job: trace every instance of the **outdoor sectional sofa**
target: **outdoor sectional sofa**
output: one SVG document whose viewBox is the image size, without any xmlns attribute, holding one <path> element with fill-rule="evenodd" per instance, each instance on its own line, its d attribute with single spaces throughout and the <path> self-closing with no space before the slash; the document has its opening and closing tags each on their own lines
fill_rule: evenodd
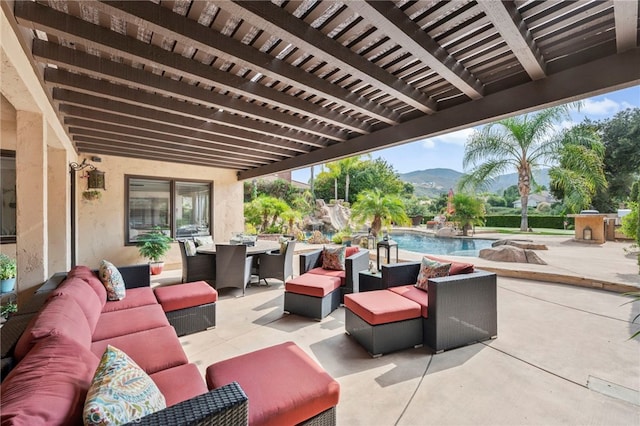
<svg viewBox="0 0 640 426">
<path fill-rule="evenodd" d="M 438 352 L 497 337 L 497 319 L 496 274 L 476 269 L 472 264 L 453 262 L 449 276 L 429 279 L 427 292 L 415 287 L 421 262 L 403 262 L 402 263 L 382 265 L 382 290 L 345 296 L 346 317 L 345 322 L 346 332 L 351 335 L 374 356 L 423 344 Z M 444 259 L 431 258 L 437 260 L 450 262 Z"/>
<path fill-rule="evenodd" d="M 335 409 L 339 395 L 339 384 L 292 342 L 276 345 L 208 366 L 206 383 L 195 364 L 189 362 L 174 328 L 170 324 L 150 285 L 149 265 L 119 267 L 127 289 L 125 299 L 107 302 L 105 288 L 93 271 L 83 266 L 74 267 L 68 274 L 57 274 L 40 288 L 34 297 L 42 304 L 41 308 L 25 318 L 30 318 L 26 328 L 13 347 L 12 354 L 17 363 L 2 382 L 0 414 L 3 425 L 32 425 L 83 424 L 82 414 L 86 395 L 101 357 L 108 345 L 119 349 L 130 357 L 153 381 L 165 398 L 167 408 L 135 420 L 135 424 L 192 424 L 229 425 L 297 423 L 306 424 L 335 424 Z M 305 384 L 294 388 L 268 372 L 279 369 L 287 369 L 290 379 Z M 265 389 L 271 389 L 269 396 L 261 397 Z M 3 338 L 3 344 L 10 342 Z"/>
</svg>

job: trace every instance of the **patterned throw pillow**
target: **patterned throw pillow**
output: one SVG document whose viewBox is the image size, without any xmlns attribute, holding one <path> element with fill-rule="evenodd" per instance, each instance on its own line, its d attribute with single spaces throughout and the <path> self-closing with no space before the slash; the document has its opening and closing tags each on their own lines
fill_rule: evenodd
<svg viewBox="0 0 640 426">
<path fill-rule="evenodd" d="M 121 274 L 113 264 L 105 260 L 102 260 L 99 270 L 99 276 L 107 291 L 107 300 L 114 301 L 124 299 L 126 294 L 125 284 Z"/>
<path fill-rule="evenodd" d="M 101 359 L 86 397 L 83 414 L 84 424 L 89 425 L 123 424 L 137 420 L 145 416 L 166 408 L 166 400 L 154 382 L 130 357 L 120 350 L 108 345 Z"/>
<path fill-rule="evenodd" d="M 204 245 L 213 244 L 213 241 L 212 236 L 208 235 L 210 236 L 198 236 L 194 237 L 195 246 L 198 247 Z"/>
<path fill-rule="evenodd" d="M 415 286 L 419 289 L 427 291 L 428 287 L 428 279 L 433 278 L 441 277 L 449 275 L 449 271 L 451 267 L 451 263 L 442 263 L 423 257 L 419 274 Z"/>
<path fill-rule="evenodd" d="M 322 260 L 323 258 L 322 267 L 323 269 L 334 270 L 345 270 L 345 255 L 346 247 L 344 246 L 333 248 L 324 248 L 322 252 Z"/>
<path fill-rule="evenodd" d="M 184 242 L 185 252 L 187 256 L 194 256 L 197 254 L 195 242 L 191 240 L 185 240 Z"/>
</svg>

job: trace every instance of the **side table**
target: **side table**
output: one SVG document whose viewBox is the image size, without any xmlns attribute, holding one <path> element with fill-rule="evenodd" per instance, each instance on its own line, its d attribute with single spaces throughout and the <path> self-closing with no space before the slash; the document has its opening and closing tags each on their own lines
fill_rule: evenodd
<svg viewBox="0 0 640 426">
<path fill-rule="evenodd" d="M 378 290 L 382 289 L 382 275 L 380 272 L 372 273 L 367 270 L 359 272 L 359 291 L 362 292 Z"/>
</svg>

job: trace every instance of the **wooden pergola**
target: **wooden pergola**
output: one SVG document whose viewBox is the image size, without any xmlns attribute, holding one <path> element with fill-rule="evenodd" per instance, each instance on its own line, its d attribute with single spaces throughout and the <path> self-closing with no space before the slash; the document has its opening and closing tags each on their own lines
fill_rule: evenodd
<svg viewBox="0 0 640 426">
<path fill-rule="evenodd" d="M 401 1 L 242 1 L 214 0 L 92 1 L 42 0 L 1 2 L 7 16 L 15 16 L 14 23 L 64 127 L 79 152 L 178 162 L 238 170 L 239 180 L 307 166 L 437 135 L 504 117 L 639 84 L 640 80 L 639 2 L 634 0 L 592 1 L 435 1 L 431 0 Z"/>
</svg>

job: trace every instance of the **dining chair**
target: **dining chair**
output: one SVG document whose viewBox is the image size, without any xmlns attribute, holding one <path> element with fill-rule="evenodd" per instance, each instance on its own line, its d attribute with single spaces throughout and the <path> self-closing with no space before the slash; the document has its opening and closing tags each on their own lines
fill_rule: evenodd
<svg viewBox="0 0 640 426">
<path fill-rule="evenodd" d="M 281 254 L 281 250 L 275 250 L 259 255 L 258 272 L 259 281 L 263 279 L 268 286 L 267 278 L 274 278 L 284 282 L 289 277 L 293 276 L 293 257 L 295 245 L 295 241 L 288 241 L 285 252 Z"/>
<path fill-rule="evenodd" d="M 247 245 L 240 245 L 216 244 L 216 273 L 215 288 L 217 289 L 230 287 L 241 288 L 244 296 L 246 287 L 251 279 L 251 268 L 253 260 L 253 256 L 247 256 Z"/>
<path fill-rule="evenodd" d="M 185 283 L 199 281 L 203 280 L 208 282 L 212 282 L 215 280 L 216 272 L 216 266 L 215 255 L 196 253 L 195 250 L 195 246 L 189 250 L 186 246 L 194 243 L 190 240 L 178 240 L 182 261 L 182 282 Z"/>
</svg>

